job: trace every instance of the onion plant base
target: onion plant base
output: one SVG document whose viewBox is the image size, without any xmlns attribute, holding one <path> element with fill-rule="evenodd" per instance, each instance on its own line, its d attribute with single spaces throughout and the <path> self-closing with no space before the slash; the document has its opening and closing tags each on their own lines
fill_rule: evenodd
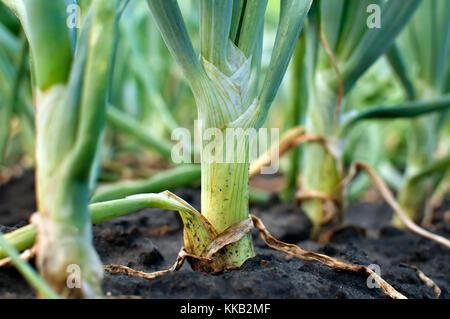
<svg viewBox="0 0 450 319">
<path fill-rule="evenodd" d="M 398 197 L 398 202 L 400 206 L 409 218 L 415 222 L 415 223 L 420 224 L 423 217 L 424 216 L 425 204 L 428 193 L 429 185 L 428 181 L 420 181 L 416 183 L 406 180 L 405 184 L 400 190 Z M 397 216 L 393 216 L 393 224 L 397 227 L 405 227 L 401 220 Z"/>
<path fill-rule="evenodd" d="M 32 222 L 37 226 L 38 234 L 35 246 L 37 254 L 36 259 L 36 263 L 40 271 L 41 275 L 49 285 L 63 298 L 97 298 L 102 296 L 101 283 L 103 276 L 101 262 L 92 244 L 91 231 L 92 226 L 88 225 L 87 229 L 79 231 L 76 227 L 64 225 L 54 226 L 55 222 L 48 218 L 39 214 L 32 215 Z M 53 251 L 66 251 L 66 254 L 52 254 Z"/>
<path fill-rule="evenodd" d="M 301 180 L 301 189 L 297 195 L 297 200 L 302 203 L 302 208 L 310 219 L 313 225 L 313 229 L 310 237 L 317 240 L 326 229 L 332 229 L 342 221 L 342 195 L 338 188 L 339 183 L 341 179 L 341 175 L 338 170 L 335 158 L 330 154 L 326 154 L 322 145 L 310 145 L 309 147 L 316 147 L 316 153 L 320 152 L 316 159 L 323 158 L 322 165 L 313 164 L 313 157 L 307 157 L 311 164 L 305 163 L 305 167 L 308 168 L 308 165 L 313 165 L 310 171 L 305 171 L 305 176 Z M 310 174 L 318 174 L 312 178 Z"/>
<path fill-rule="evenodd" d="M 249 192 L 248 181 L 249 163 L 212 163 L 210 164 L 202 164 L 202 185 L 201 189 L 202 209 L 202 213 L 219 233 L 224 231 L 233 225 L 249 218 Z M 226 267 L 239 267 L 249 258 L 254 257 L 254 252 L 252 240 L 249 235 L 245 235 L 242 239 L 227 248 L 226 253 L 228 261 Z"/>
<path fill-rule="evenodd" d="M 336 191 L 342 176 L 340 166 L 338 154 L 332 154 L 325 143 L 310 143 L 305 146 L 304 155 L 301 171 L 301 189 L 307 193 L 315 193 L 319 194 L 324 198 L 313 198 L 316 196 L 311 196 L 302 200 L 302 208 L 308 216 L 313 224 L 312 238 L 317 239 L 320 234 L 320 225 L 323 224 L 324 219 L 331 214 L 341 216 L 341 194 Z M 311 88 L 309 104 L 306 123 L 306 130 L 308 134 L 317 134 L 323 137 L 327 141 L 331 141 L 333 128 L 333 117 L 330 111 L 335 109 L 338 98 L 337 93 L 330 89 L 327 83 L 323 77 L 318 75 L 315 80 L 316 84 Z M 327 205 L 332 198 L 338 204 L 336 212 L 330 212 L 330 205 Z"/>
</svg>

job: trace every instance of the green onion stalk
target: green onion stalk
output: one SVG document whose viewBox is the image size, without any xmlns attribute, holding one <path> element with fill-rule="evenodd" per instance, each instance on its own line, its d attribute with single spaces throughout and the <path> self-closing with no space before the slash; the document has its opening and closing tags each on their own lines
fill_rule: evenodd
<svg viewBox="0 0 450 319">
<path fill-rule="evenodd" d="M 312 0 L 282 0 L 277 34 L 274 45 L 270 64 L 261 89 L 259 85 L 263 31 L 267 0 L 234 1 L 228 0 L 223 1 L 201 0 L 199 4 L 201 51 L 199 57 L 194 50 L 176 0 L 148 0 L 150 9 L 169 50 L 182 70 L 195 97 L 200 125 L 199 131 L 202 138 L 201 157 L 201 213 L 218 233 L 249 217 L 249 198 L 248 177 L 252 137 L 248 130 L 258 130 L 263 124 L 284 75 L 305 19 L 311 5 Z M 228 246 L 221 258 L 214 266 L 214 270 L 239 266 L 254 255 L 253 243 L 250 234 L 246 234 L 241 240 Z M 233 129 L 234 137 L 229 139 L 225 138 L 226 129 Z M 210 271 L 207 267 L 199 266 L 199 270 Z M 189 232 L 194 232 L 194 238 L 196 230 L 185 229 Z"/>
<path fill-rule="evenodd" d="M 412 16 L 421 1 L 417 0 L 397 1 L 393 0 L 385 1 L 377 0 L 340 1 L 316 1 L 306 29 L 307 41 L 308 88 L 308 105 L 305 125 L 307 133 L 323 135 L 332 144 L 333 154 L 322 145 L 315 143 L 305 145 L 304 156 L 301 171 L 301 188 L 305 195 L 301 205 L 313 224 L 312 236 L 317 237 L 321 231 L 323 218 L 330 213 L 339 219 L 342 208 L 342 193 L 336 190 L 342 178 L 342 173 L 339 135 L 339 98 L 350 91 L 361 76 L 392 44 L 396 37 Z M 311 191 L 321 194 L 321 199 L 310 197 Z M 327 205 L 332 201 L 334 205 Z M 331 212 L 329 207 L 333 207 Z"/>
<path fill-rule="evenodd" d="M 303 32 L 299 38 L 290 63 L 289 104 L 284 116 L 284 128 L 285 130 L 302 125 L 304 121 L 306 111 L 308 90 L 307 79 L 305 70 L 306 66 L 305 58 L 306 48 L 306 39 Z M 300 173 L 301 160 L 302 156 L 302 148 L 294 148 L 289 155 L 288 165 L 284 174 L 287 178 L 286 187 L 280 195 L 285 201 L 292 201 L 293 198 L 297 189 L 298 177 Z"/>
<path fill-rule="evenodd" d="M 101 295 L 102 265 L 92 243 L 92 228 L 88 209 L 90 172 L 94 162 L 94 158 L 104 122 L 108 80 L 115 36 L 116 13 L 122 2 L 118 0 L 98 0 L 93 2 L 90 16 L 83 25 L 74 49 L 73 31 L 67 26 L 66 0 L 2 0 L 18 17 L 26 34 L 30 47 L 32 67 L 33 96 L 36 112 L 36 172 L 37 206 L 39 213 L 32 218 L 38 230 L 36 266 L 44 279 L 61 297 L 97 297 Z M 80 270 L 79 277 L 81 282 L 73 288 L 66 283 L 71 265 L 77 265 Z"/>
<path fill-rule="evenodd" d="M 450 2 L 443 0 L 424 1 L 409 25 L 399 39 L 398 44 L 398 59 L 392 63 L 399 78 L 408 79 L 411 85 L 404 85 L 406 92 L 412 92 L 411 96 L 417 101 L 433 100 L 445 98 L 446 88 L 445 89 L 446 71 L 450 64 L 449 56 L 450 52 Z M 450 119 L 444 112 L 443 117 L 435 114 L 425 116 L 414 119 L 410 122 L 408 141 L 408 152 L 403 183 L 398 194 L 398 201 L 403 210 L 416 222 L 420 222 L 423 217 L 427 197 L 432 191 L 445 169 L 441 169 L 430 174 L 423 176 L 422 171 L 426 169 L 436 161 L 450 154 L 448 134 Z M 407 64 L 416 67 L 409 70 L 398 68 L 402 64 Z M 397 225 L 402 225 L 398 219 L 393 219 Z"/>
</svg>

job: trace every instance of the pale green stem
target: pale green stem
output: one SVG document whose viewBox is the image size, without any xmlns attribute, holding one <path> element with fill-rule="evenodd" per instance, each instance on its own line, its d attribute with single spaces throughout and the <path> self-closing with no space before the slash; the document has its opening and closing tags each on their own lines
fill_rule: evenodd
<svg viewBox="0 0 450 319">
<path fill-rule="evenodd" d="M 414 86 L 411 80 L 410 75 L 408 72 L 405 59 L 402 54 L 402 53 L 395 42 L 390 49 L 386 52 L 386 56 L 389 63 L 393 69 L 399 80 L 407 96 L 408 100 L 413 100 L 416 98 L 416 94 Z"/>
<path fill-rule="evenodd" d="M 418 179 L 411 178 L 432 160 L 432 154 L 435 142 L 435 133 L 431 124 L 434 122 L 433 119 L 429 118 L 420 118 L 412 120 L 410 124 L 408 143 L 408 148 L 407 167 L 404 182 L 398 194 L 398 199 L 400 207 L 407 213 L 409 217 L 417 223 L 420 223 L 425 205 L 425 200 L 431 190 L 432 180 L 428 178 Z M 394 223 L 398 225 L 398 219 L 394 219 Z"/>
<path fill-rule="evenodd" d="M 101 295 L 102 266 L 92 244 L 92 232 L 88 209 L 90 178 L 91 169 L 103 126 L 109 73 L 113 46 L 115 17 L 120 1 L 98 0 L 93 5 L 92 24 L 86 24 L 81 33 L 74 61 L 70 56 L 64 64 L 58 65 L 59 60 L 52 60 L 53 53 L 42 47 L 41 41 L 47 40 L 53 43 L 52 33 L 45 33 L 49 26 L 43 26 L 39 33 L 30 38 L 30 45 L 35 56 L 45 60 L 35 66 L 36 73 L 43 72 L 38 78 L 35 99 L 37 111 L 36 115 L 37 203 L 39 213 L 35 219 L 39 229 L 39 236 L 36 262 L 41 274 L 52 287 L 64 297 L 97 297 Z M 81 287 L 73 288 L 68 287 L 66 281 L 69 274 L 67 270 L 69 265 L 78 265 L 81 271 L 80 276 Z M 52 10 L 55 20 L 60 21 L 65 15 L 65 1 L 57 1 L 57 6 L 43 7 Z M 60 76 L 45 76 L 47 72 L 51 72 L 56 65 L 62 68 L 68 64 L 67 71 L 59 70 Z M 35 23 L 36 14 L 42 13 L 40 6 L 36 12 L 30 11 L 28 15 L 33 15 Z M 64 23 L 59 32 L 64 34 L 67 27 L 63 18 Z M 68 82 L 61 76 L 70 71 Z M 53 26 L 53 32 L 58 32 L 57 28 Z M 26 7 L 31 10 L 34 6 Z"/>
<path fill-rule="evenodd" d="M 137 181 L 121 182 L 117 184 L 107 185 L 102 186 L 95 192 L 91 202 L 101 202 L 109 200 L 122 198 L 130 195 L 142 193 L 149 193 L 160 192 L 164 190 L 172 190 L 179 187 L 190 186 L 200 180 L 201 172 L 200 165 L 182 165 L 157 174 L 147 180 Z"/>
<path fill-rule="evenodd" d="M 248 173 L 249 167 L 249 163 L 212 163 L 210 164 L 202 163 L 202 171 L 201 212 L 216 229 L 219 233 L 237 222 L 247 219 L 249 215 L 249 210 L 248 206 L 249 202 Z M 230 257 L 234 266 L 241 266 L 244 261 L 254 256 L 254 251 L 251 236 L 252 235 L 248 234 L 230 248 Z"/>
<path fill-rule="evenodd" d="M 335 191 L 340 181 L 340 171 L 338 166 L 338 162 L 333 155 L 328 153 L 324 146 L 318 143 L 310 143 L 305 145 L 301 179 L 301 188 L 307 191 L 310 190 L 317 191 L 328 196 L 335 196 L 339 200 L 341 194 L 336 194 Z M 331 135 L 333 126 L 333 112 L 329 110 L 334 110 L 336 105 L 336 93 L 328 89 L 324 81 L 318 77 L 317 85 L 319 85 L 320 89 L 313 88 L 310 92 L 309 97 L 309 104 L 307 113 L 306 128 L 308 134 L 317 134 L 328 137 Z M 318 199 L 307 199 L 302 202 L 302 207 L 310 219 L 313 224 L 312 237 L 317 236 L 321 222 L 326 213 L 323 200 Z"/>
<path fill-rule="evenodd" d="M 266 10 L 268 0 L 247 0 L 245 6 L 245 10 L 244 14 L 242 18 L 242 23 L 240 31 L 238 46 L 243 53 L 247 57 L 251 57 L 253 54 L 257 44 L 259 32 L 263 26 L 264 20 L 264 14 Z"/>
<path fill-rule="evenodd" d="M 433 176 L 423 176 L 423 178 L 417 178 L 417 174 L 433 162 L 433 153 L 437 144 L 437 138 L 438 132 L 437 125 L 439 117 L 435 114 L 430 115 L 414 119 L 410 122 L 408 144 L 408 149 L 406 169 L 403 185 L 399 191 L 398 196 L 399 204 L 414 222 L 420 223 L 423 216 L 427 196 L 430 195 L 431 189 L 435 182 Z M 436 91 L 429 87 L 424 87 L 421 96 L 423 100 L 432 98 L 443 101 L 448 107 L 450 103 L 445 103 L 447 96 L 441 97 Z M 397 226 L 401 226 L 401 222 L 395 216 L 393 221 Z"/>
<path fill-rule="evenodd" d="M 228 37 L 230 30 L 232 16 L 233 2 L 232 0 L 211 1 L 212 0 L 200 0 L 200 21 L 201 43 L 201 53 L 204 58 L 214 65 L 220 70 L 226 74 L 228 70 L 227 55 L 227 50 L 229 43 Z"/>
</svg>

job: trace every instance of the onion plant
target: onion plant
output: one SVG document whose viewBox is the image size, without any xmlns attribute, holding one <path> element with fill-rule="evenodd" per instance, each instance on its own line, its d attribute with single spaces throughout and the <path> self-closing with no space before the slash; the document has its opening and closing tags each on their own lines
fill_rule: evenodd
<svg viewBox="0 0 450 319">
<path fill-rule="evenodd" d="M 151 23 L 145 15 L 133 21 L 137 12 L 128 12 L 132 18 L 119 27 L 118 18 L 126 1 L 114 0 L 81 1 L 83 26 L 80 33 L 67 30 L 64 0 L 2 0 L 19 16 L 29 42 L 32 60 L 33 96 L 36 108 L 37 166 L 37 197 L 39 214 L 33 217 L 34 223 L 10 233 L 0 239 L 0 259 L 7 256 L 51 297 L 58 296 L 37 280 L 35 274 L 24 268 L 12 246 L 19 250 L 29 248 L 37 239 L 37 265 L 43 277 L 58 294 L 64 297 L 100 296 L 102 267 L 92 245 L 91 224 L 146 208 L 158 208 L 178 211 L 184 224 L 184 244 L 173 270 L 188 256 L 195 271 L 215 272 L 240 266 L 255 253 L 249 232 L 253 223 L 269 246 L 305 260 L 315 260 L 333 268 L 372 275 L 391 296 L 403 297 L 366 266 L 354 265 L 277 241 L 267 232 L 259 219 L 248 214 L 250 151 L 253 138 L 247 130 L 259 131 L 266 119 L 296 45 L 293 76 L 295 89 L 308 95 L 308 109 L 300 110 L 297 106 L 305 102 L 302 95 L 293 95 L 291 127 L 301 123 L 305 115 L 308 133 L 320 136 L 322 144 L 311 144 L 294 154 L 295 165 L 293 171 L 298 171 L 299 157 L 304 155 L 303 186 L 339 204 L 342 179 L 340 145 L 334 145 L 334 139 L 342 139 L 354 124 L 369 118 L 411 117 L 445 109 L 449 101 L 446 96 L 429 101 L 414 101 L 391 107 L 378 107 L 339 116 L 338 100 L 351 89 L 369 66 L 389 48 L 420 2 L 416 0 L 396 1 L 317 1 L 308 26 L 308 33 L 298 37 L 313 0 L 281 0 L 279 22 L 268 70 L 261 70 L 264 22 L 267 0 L 199 0 L 199 25 L 200 51 L 196 54 L 177 0 L 148 0 L 147 4 L 167 47 L 186 78 L 195 99 L 202 138 L 201 165 L 184 165 L 156 175 L 149 180 L 100 188 L 91 196 L 98 172 L 101 132 L 105 118 L 115 130 L 132 136 L 170 161 L 172 143 L 142 127 L 160 119 L 144 119 L 135 113 L 162 114 L 163 129 L 172 129 L 177 125 L 164 100 L 158 74 L 170 68 L 165 64 L 154 74 L 147 59 L 153 58 L 151 42 L 156 38 L 152 27 L 143 29 L 151 33 L 145 43 L 137 30 Z M 169 192 L 156 193 L 163 189 L 190 184 L 201 179 L 201 213 L 180 198 Z M 305 197 L 305 208 L 318 227 L 326 208 L 322 201 Z M 66 285 L 67 265 L 76 264 L 81 268 L 82 289 L 68 289 Z M 381 8 L 382 30 L 368 28 L 366 24 L 368 4 L 378 4 Z M 119 265 L 107 265 L 108 272 L 117 269 L 144 274 Z M 215 158 L 211 159 L 206 139 L 213 138 Z M 118 47 L 117 37 L 120 29 L 128 46 Z M 137 92 L 145 96 L 143 101 L 126 103 Z M 221 134 L 233 129 L 233 140 L 221 139 Z M 139 12 L 141 3 L 135 2 L 133 8 Z M 45 13 L 51 20 L 38 19 Z M 153 102 L 150 110 L 146 109 L 146 102 Z M 154 278 L 157 274 L 145 274 L 145 278 Z M 319 48 L 319 40 L 324 46 L 326 53 Z M 393 58 L 399 58 L 399 52 L 394 50 Z M 296 178 L 296 174 L 291 177 L 291 185 Z M 365 167 L 360 162 L 355 168 Z"/>
<path fill-rule="evenodd" d="M 364 162 L 374 168 L 389 185 L 395 189 L 399 188 L 401 174 L 393 174 L 393 165 L 390 161 L 391 152 L 385 145 L 390 145 L 384 141 L 390 137 L 391 132 L 404 136 L 404 128 L 407 120 L 392 121 L 382 120 L 357 123 L 345 136 L 345 142 L 343 147 L 342 156 L 343 165 L 346 167 L 356 160 Z M 388 63 L 386 58 L 380 58 L 358 81 L 358 88 L 349 92 L 346 97 L 346 102 L 343 106 L 343 114 L 361 112 L 376 105 L 381 105 L 385 104 L 394 106 L 404 100 L 404 95 L 400 86 Z M 361 198 L 371 185 L 370 178 L 366 175 L 358 175 L 358 176 L 343 195 L 346 202 L 351 203 Z M 400 148 L 395 155 L 404 153 Z M 389 141 L 395 140 L 390 138 Z"/>
<path fill-rule="evenodd" d="M 43 278 L 57 293 L 64 297 L 92 297 L 101 295 L 102 266 L 92 244 L 91 222 L 88 211 L 90 177 L 96 151 L 104 121 L 108 83 L 115 35 L 116 16 L 119 6 L 123 4 L 120 0 L 99 0 L 93 2 L 92 7 L 77 39 L 77 34 L 67 26 L 67 1 L 63 0 L 2 0 L 19 18 L 29 43 L 32 67 L 33 98 L 36 111 L 36 179 L 38 215 L 34 215 L 33 221 L 38 227 L 37 250 L 37 266 Z M 70 289 L 66 284 L 68 265 L 76 264 L 80 268 L 81 288 Z"/>
<path fill-rule="evenodd" d="M 399 39 L 394 57 L 391 62 L 403 85 L 410 98 L 419 101 L 434 99 L 441 99 L 444 94 L 449 93 L 445 83 L 450 62 L 450 2 L 443 0 L 424 1 L 421 5 L 416 14 Z M 398 194 L 399 203 L 406 213 L 416 222 L 420 222 L 423 216 L 427 195 L 430 195 L 439 179 L 450 165 L 449 161 L 444 159 L 450 157 L 449 134 L 450 120 L 447 113 L 440 116 L 434 114 L 412 120 L 410 124 L 408 140 L 408 153 L 404 180 Z M 406 69 L 401 66 L 405 65 L 412 66 Z M 429 174 L 423 174 L 423 170 L 428 170 Z"/>
<path fill-rule="evenodd" d="M 313 236 L 318 235 L 320 226 L 326 215 L 338 216 L 342 208 L 342 193 L 335 191 L 343 176 L 340 158 L 341 154 L 337 139 L 341 98 L 354 87 L 360 77 L 392 44 L 396 37 L 412 16 L 421 1 L 417 0 L 395 1 L 352 0 L 348 1 L 339 0 L 337 1 L 316 1 L 307 28 L 307 50 L 306 57 L 308 73 L 308 104 L 305 122 L 307 133 L 323 135 L 331 144 L 337 144 L 331 148 L 336 150 L 335 154 L 331 154 L 319 143 L 310 143 L 305 146 L 304 155 L 301 171 L 301 190 L 298 195 L 302 202 L 302 206 L 314 225 Z"/>
<path fill-rule="evenodd" d="M 259 84 L 264 16 L 266 9 L 267 1 L 222 1 L 200 0 L 200 32 L 201 46 L 199 58 L 193 47 L 176 0 L 149 0 L 148 4 L 168 48 L 183 72 L 194 95 L 198 111 L 198 118 L 201 123 L 199 130 L 202 137 L 205 131 L 212 128 L 224 132 L 229 128 L 242 131 L 236 135 L 237 139 L 246 139 L 245 130 L 250 128 L 257 129 L 261 127 L 278 89 L 288 64 L 305 18 L 311 5 L 311 0 L 282 0 L 278 30 L 268 71 L 261 88 Z M 201 174 L 201 213 L 217 232 L 221 233 L 233 225 L 248 219 L 248 195 L 249 146 L 252 140 L 248 139 L 244 142 L 236 145 L 236 141 L 224 141 L 223 149 L 242 156 L 243 161 L 207 161 L 205 151 L 205 144 L 202 145 Z M 225 251 L 213 266 L 201 267 L 207 272 L 209 267 L 213 270 L 239 266 L 247 259 L 254 256 L 253 246 L 250 235 L 246 234 L 240 241 L 226 247 Z M 226 154 L 217 148 L 216 152 L 221 155 Z M 197 231 L 187 228 L 186 233 Z M 196 237 L 195 233 L 187 236 Z M 202 251 L 192 251 L 198 254 Z"/>
</svg>

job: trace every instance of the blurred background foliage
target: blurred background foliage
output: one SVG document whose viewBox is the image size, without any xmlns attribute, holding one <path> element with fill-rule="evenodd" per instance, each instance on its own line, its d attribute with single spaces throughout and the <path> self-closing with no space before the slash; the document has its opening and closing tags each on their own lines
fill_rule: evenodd
<svg viewBox="0 0 450 319">
<path fill-rule="evenodd" d="M 145 1 L 131 0 L 121 19 L 112 86 L 109 98 L 109 103 L 134 119 L 145 129 L 164 141 L 170 142 L 172 130 L 177 127 L 185 127 L 193 131 L 193 123 L 197 117 L 194 99 L 188 85 L 166 47 L 148 9 Z M 34 166 L 34 143 L 33 110 L 31 93 L 29 57 L 23 32 L 16 17 L 0 3 L 0 124 L 0 152 L 5 153 L 0 163 L 4 175 L 11 175 L 15 168 L 30 169 Z M 347 166 L 356 159 L 372 164 L 395 190 L 401 185 L 400 176 L 407 168 L 408 130 L 411 119 L 388 120 L 375 120 L 357 124 L 346 138 L 343 151 L 343 162 Z M 108 182 L 126 178 L 138 178 L 147 177 L 171 166 L 162 156 L 146 145 L 109 125 L 104 134 L 101 158 L 103 163 L 99 181 Z M 343 114 L 381 105 L 395 105 L 408 100 L 408 95 L 386 57 L 382 56 L 364 74 L 345 98 L 342 109 Z M 282 132 L 291 127 L 292 115 L 289 109 L 293 103 L 307 104 L 307 95 L 301 93 L 294 78 L 299 75 L 294 67 L 296 56 L 300 56 L 305 44 L 300 40 L 264 127 L 280 128 Z M 420 62 L 425 57 L 413 55 L 422 52 L 408 46 L 407 36 L 411 36 L 411 29 L 427 17 L 421 17 L 420 12 L 398 39 L 399 46 L 406 55 L 408 72 L 411 80 L 426 76 Z M 278 23 L 279 1 L 270 0 L 266 12 L 262 67 L 263 75 L 268 65 Z M 179 3 L 195 49 L 199 51 L 198 0 L 180 0 Z M 350 200 L 357 200 L 370 186 L 368 178 L 360 176 L 350 191 Z M 450 93 L 450 64 L 448 55 L 442 58 L 446 61 L 444 79 L 439 94 Z M 285 156 L 281 162 L 281 172 L 288 173 L 293 157 Z M 449 128 L 449 111 L 439 117 L 442 126 Z M 83 19 L 91 0 L 79 1 Z M 286 176 L 294 181 L 296 177 Z M 297 161 L 300 153 L 295 153 Z M 424 48 L 431 44 L 424 43 Z"/>
</svg>

